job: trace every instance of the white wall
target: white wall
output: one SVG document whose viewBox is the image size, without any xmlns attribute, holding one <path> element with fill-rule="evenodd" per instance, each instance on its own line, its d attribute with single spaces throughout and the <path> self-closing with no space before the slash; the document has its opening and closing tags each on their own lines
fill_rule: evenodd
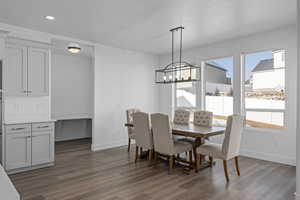
<svg viewBox="0 0 300 200">
<path fill-rule="evenodd" d="M 297 55 L 296 36 L 297 34 L 296 27 L 291 25 L 272 31 L 253 35 L 237 39 L 214 44 L 193 49 L 183 52 L 184 61 L 200 65 L 202 61 L 225 57 L 234 56 L 234 77 L 233 81 L 234 87 L 234 113 L 241 113 L 241 102 L 238 100 L 241 98 L 239 73 L 241 73 L 240 64 L 240 54 L 260 51 L 282 49 L 286 49 L 286 76 L 288 79 L 286 87 L 287 99 L 287 104 L 285 117 L 286 121 L 286 129 L 280 131 L 256 129 L 248 129 L 243 132 L 241 148 L 242 155 L 278 162 L 280 162 L 295 165 L 296 161 L 296 115 L 297 91 L 296 87 L 297 83 Z M 160 97 L 160 111 L 171 114 L 172 110 L 172 86 L 169 85 L 165 86 L 161 86 L 159 91 Z M 160 65 L 162 66 L 170 62 L 170 55 L 160 56 Z"/>
<path fill-rule="evenodd" d="M 52 52 L 51 95 L 51 115 L 53 119 L 60 120 L 55 123 L 55 141 L 63 141 L 91 137 L 92 133 L 91 128 L 91 121 L 93 110 L 93 60 L 91 55 L 81 53 L 77 54 L 72 54 L 67 52 L 67 47 L 65 46 L 60 49 L 56 46 L 60 45 L 56 42 L 53 46 Z M 83 50 L 89 48 L 82 46 Z"/>
<path fill-rule="evenodd" d="M 62 53 L 54 51 L 52 54 L 51 87 L 51 107 L 52 111 L 51 113 L 53 119 L 92 118 L 93 108 L 92 102 L 93 94 L 93 61 L 91 57 L 82 56 L 74 55 L 70 55 L 66 53 Z"/>
<path fill-rule="evenodd" d="M 126 120 L 125 110 L 129 108 L 138 108 L 146 112 L 156 112 L 158 107 L 157 100 L 157 86 L 155 85 L 154 74 L 154 67 L 158 65 L 158 59 L 156 56 L 104 46 L 100 45 L 96 45 L 95 50 L 94 86 L 94 107 L 93 130 L 93 142 L 92 149 L 97 150 L 117 146 L 126 145 L 128 140 L 127 135 L 127 129 L 123 126 Z"/>
</svg>

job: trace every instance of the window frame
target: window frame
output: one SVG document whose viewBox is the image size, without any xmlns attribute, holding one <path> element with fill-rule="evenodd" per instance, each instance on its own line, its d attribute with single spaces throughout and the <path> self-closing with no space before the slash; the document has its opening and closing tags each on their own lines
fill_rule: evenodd
<svg viewBox="0 0 300 200">
<path fill-rule="evenodd" d="M 268 49 L 259 50 L 243 52 L 240 55 L 240 69 L 241 75 L 240 73 L 241 80 L 240 84 L 241 92 L 241 114 L 245 116 L 246 119 L 246 113 L 247 111 L 268 112 L 274 112 L 274 113 L 278 112 L 282 112 L 283 114 L 283 124 L 282 128 L 277 129 L 275 128 L 265 128 L 259 127 L 245 126 L 244 130 L 263 132 L 281 132 L 287 129 L 287 114 L 286 116 L 287 110 L 288 95 L 287 88 L 287 72 L 286 74 L 287 69 L 286 60 L 286 56 L 287 50 L 284 49 L 286 48 L 272 48 Z M 246 102 L 245 93 L 245 63 L 246 61 L 245 56 L 248 54 L 252 54 L 265 52 L 266 51 L 273 51 L 271 52 L 280 51 L 284 51 L 285 64 L 284 69 L 285 74 L 284 75 L 285 79 L 284 81 L 285 101 L 285 108 L 283 109 L 260 109 L 252 108 L 246 109 L 245 100 Z"/>
</svg>

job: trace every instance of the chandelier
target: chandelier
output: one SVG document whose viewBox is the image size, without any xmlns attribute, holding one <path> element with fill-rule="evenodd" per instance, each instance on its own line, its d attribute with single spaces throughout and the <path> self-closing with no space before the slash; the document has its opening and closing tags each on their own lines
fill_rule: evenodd
<svg viewBox="0 0 300 200">
<path fill-rule="evenodd" d="M 182 32 L 184 28 L 185 27 L 179 26 L 181 27 L 177 27 L 170 30 L 172 37 L 172 59 L 171 63 L 167 65 L 162 69 L 155 70 L 155 82 L 159 84 L 178 83 L 183 82 L 187 82 L 200 81 L 200 78 L 196 76 L 198 75 L 199 76 L 201 68 L 184 61 L 182 61 Z M 175 61 L 174 58 L 174 33 L 179 31 L 180 35 L 179 60 Z"/>
</svg>

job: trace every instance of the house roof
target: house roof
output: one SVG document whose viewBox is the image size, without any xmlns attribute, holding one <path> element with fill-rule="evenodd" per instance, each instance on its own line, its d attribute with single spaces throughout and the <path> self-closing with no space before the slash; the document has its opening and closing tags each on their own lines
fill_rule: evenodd
<svg viewBox="0 0 300 200">
<path fill-rule="evenodd" d="M 252 71 L 252 72 L 256 72 L 270 70 L 274 69 L 274 60 L 272 59 L 264 59 L 266 60 L 261 60 Z"/>
<path fill-rule="evenodd" d="M 213 61 L 208 61 L 210 62 L 206 62 L 206 64 L 217 69 L 221 70 L 226 72 L 228 70 L 226 69 L 225 69 L 222 67 L 217 63 Z"/>
</svg>

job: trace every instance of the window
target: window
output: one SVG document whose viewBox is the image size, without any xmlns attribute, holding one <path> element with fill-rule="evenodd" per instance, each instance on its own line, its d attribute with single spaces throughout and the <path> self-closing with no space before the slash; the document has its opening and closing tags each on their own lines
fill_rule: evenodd
<svg viewBox="0 0 300 200">
<path fill-rule="evenodd" d="M 228 57 L 226 58 L 222 58 L 209 61 L 205 62 L 204 68 L 205 90 L 205 110 L 213 112 L 214 117 L 213 120 L 213 124 L 222 126 L 226 125 L 227 117 L 233 113 L 233 86 L 232 82 L 233 78 L 233 57 Z"/>
<path fill-rule="evenodd" d="M 284 127 L 285 96 L 285 50 L 279 50 L 277 51 L 266 51 L 257 53 L 245 54 L 244 57 L 244 82 L 245 110 L 247 126 L 263 128 L 272 128 L 279 129 Z"/>
<path fill-rule="evenodd" d="M 184 82 L 180 83 L 176 83 L 176 106 L 179 107 L 184 107 L 188 108 L 192 107 L 196 107 L 196 86 L 197 82 Z M 179 76 L 185 78 L 183 79 L 188 79 L 190 76 L 190 71 L 188 71 L 190 70 L 182 71 L 180 75 L 178 71 L 176 76 Z M 194 73 L 192 72 L 193 77 L 194 75 L 196 75 L 195 71 Z M 191 78 L 196 78 L 194 77 Z"/>
</svg>

